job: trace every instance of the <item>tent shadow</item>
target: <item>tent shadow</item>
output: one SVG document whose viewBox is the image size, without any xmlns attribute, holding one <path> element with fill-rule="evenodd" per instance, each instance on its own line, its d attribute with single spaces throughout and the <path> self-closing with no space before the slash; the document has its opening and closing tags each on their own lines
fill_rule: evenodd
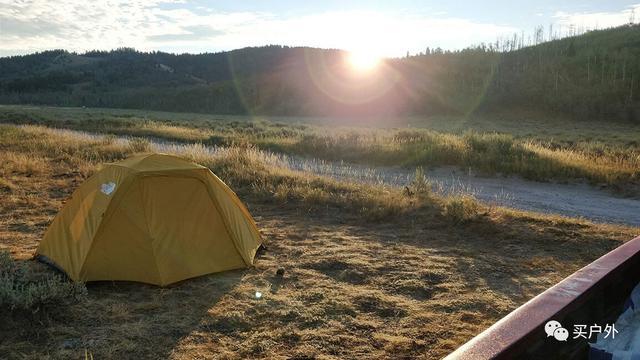
<svg viewBox="0 0 640 360">
<path fill-rule="evenodd" d="M 221 273 L 207 275 L 183 281 L 164 288 L 132 282 L 97 282 L 88 284 L 89 301 L 82 305 L 76 305 L 71 313 L 73 318 L 67 320 L 75 329 L 80 336 L 77 340 L 79 348 L 86 349 L 99 358 L 123 358 L 131 356 L 138 358 L 167 358 L 182 338 L 187 336 L 196 329 L 207 315 L 208 310 L 213 307 L 240 282 L 246 270 L 234 270 Z"/>
</svg>

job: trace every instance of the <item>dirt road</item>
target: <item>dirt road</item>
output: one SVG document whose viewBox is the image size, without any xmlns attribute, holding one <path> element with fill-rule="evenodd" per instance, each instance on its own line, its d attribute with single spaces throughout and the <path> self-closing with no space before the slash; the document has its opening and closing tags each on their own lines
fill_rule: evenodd
<svg viewBox="0 0 640 360">
<path fill-rule="evenodd" d="M 451 166 L 427 170 L 426 176 L 434 183 L 434 189 L 440 193 L 461 192 L 469 193 L 483 201 L 509 207 L 545 213 L 553 213 L 573 217 L 582 217 L 597 222 L 616 223 L 640 226 L 640 200 L 617 197 L 609 192 L 584 183 L 562 184 L 531 181 L 516 177 L 480 177 Z M 291 168 L 329 176 L 340 179 L 347 179 L 364 182 L 381 183 L 391 186 L 406 186 L 414 179 L 415 170 L 396 167 L 370 167 L 359 165 L 295 158 L 288 158 Z"/>
<path fill-rule="evenodd" d="M 452 192 L 466 192 L 485 202 L 508 207 L 544 213 L 552 213 L 572 217 L 582 217 L 596 222 L 625 224 L 640 227 L 640 199 L 620 198 L 607 191 L 582 183 L 563 184 L 535 182 L 516 177 L 483 177 L 452 167 L 443 167 L 428 170 L 426 175 L 433 184 L 434 190 L 444 194 Z M 294 170 L 303 171 L 344 180 L 384 184 L 388 186 L 405 186 L 413 181 L 415 174 L 415 169 L 396 167 L 371 167 L 363 165 L 327 161 L 280 154 L 275 155 L 281 158 L 282 163 Z M 161 152 L 180 152 L 190 145 L 157 139 L 149 139 L 153 150 Z M 101 135 L 69 130 L 57 130 L 63 132 L 67 131 L 93 138 L 101 138 Z M 204 150 L 214 153 L 221 149 L 218 147 L 205 147 Z M 128 137 L 117 137 L 117 141 L 128 142 Z"/>
</svg>

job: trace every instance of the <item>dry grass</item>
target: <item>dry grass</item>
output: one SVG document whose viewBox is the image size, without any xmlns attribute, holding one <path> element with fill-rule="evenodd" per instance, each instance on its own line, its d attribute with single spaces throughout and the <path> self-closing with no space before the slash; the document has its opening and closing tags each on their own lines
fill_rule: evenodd
<svg viewBox="0 0 640 360">
<path fill-rule="evenodd" d="M 481 206 L 476 199 L 469 195 L 465 194 L 463 195 L 451 196 L 447 196 L 444 201 L 443 214 L 451 220 L 456 225 L 475 220 L 480 214 Z"/>
<path fill-rule="evenodd" d="M 181 153 L 209 166 L 235 189 L 251 210 L 267 243 L 267 250 L 258 256 L 255 268 L 200 277 L 166 288 L 121 282 L 88 284 L 88 301 L 41 315 L 37 322 L 0 310 L 0 354 L 10 359 L 82 358 L 88 352 L 96 358 L 169 358 L 180 359 L 213 358 L 225 359 L 246 358 L 435 358 L 443 356 L 534 295 L 638 233 L 638 229 L 606 225 L 498 208 L 487 209 L 480 203 L 461 224 L 455 225 L 446 213 L 447 205 L 458 200 L 414 195 L 380 187 L 349 184 L 281 169 L 276 158 L 252 148 L 232 148 L 214 155 L 194 145 Z M 0 126 L 0 174 L 11 187 L 0 187 L 0 248 L 36 271 L 52 271 L 39 263 L 28 261 L 50 221 L 73 190 L 103 162 L 126 157 L 132 152 L 128 145 L 102 139 L 78 137 L 42 128 L 18 128 Z M 286 269 L 283 278 L 275 274 L 279 268 Z M 256 290 L 265 294 L 260 300 L 254 297 Z"/>
<path fill-rule="evenodd" d="M 0 162 L 2 166 L 0 170 L 3 177 L 13 173 L 29 176 L 37 175 L 41 175 L 50 171 L 48 163 L 42 159 L 34 157 L 24 153 L 19 153 L 7 151 L 0 154 Z"/>
<path fill-rule="evenodd" d="M 513 174 L 537 181 L 569 181 L 584 180 L 629 195 L 640 195 L 640 127 L 632 124 L 599 122 L 585 122 L 520 113 L 473 118 L 399 119 L 367 119 L 367 125 L 401 126 L 405 128 L 388 129 L 343 126 L 364 123 L 343 119 L 326 119 L 318 120 L 299 118 L 266 120 L 190 114 L 160 113 L 126 110 L 46 108 L 46 110 L 3 105 L 0 109 L 0 122 L 24 124 L 43 124 L 80 130 L 126 135 L 152 137 L 187 143 L 201 142 L 210 145 L 229 145 L 250 144 L 262 149 L 329 160 L 378 165 L 432 166 L 454 165 L 488 174 Z M 408 124 L 418 128 L 406 128 Z"/>
<path fill-rule="evenodd" d="M 520 139 L 505 133 L 467 131 L 461 134 L 450 134 L 421 129 L 407 130 L 346 130 L 327 131 L 323 129 L 316 134 L 306 135 L 301 141 L 281 146 L 285 151 L 333 160 L 343 160 L 358 163 L 369 163 L 381 165 L 431 166 L 454 165 L 475 170 L 487 174 L 512 174 L 539 181 L 556 180 L 562 181 L 584 179 L 594 183 L 610 185 L 616 190 L 631 190 L 631 194 L 640 192 L 640 149 L 635 145 L 617 145 L 598 142 L 560 143 L 528 139 Z"/>
<path fill-rule="evenodd" d="M 213 135 L 213 131 L 206 129 L 199 129 L 177 126 L 151 122 L 143 122 L 141 126 L 131 133 L 131 135 L 144 136 L 148 136 L 169 139 L 180 139 L 187 142 L 199 142 L 207 140 L 211 136 Z"/>
</svg>

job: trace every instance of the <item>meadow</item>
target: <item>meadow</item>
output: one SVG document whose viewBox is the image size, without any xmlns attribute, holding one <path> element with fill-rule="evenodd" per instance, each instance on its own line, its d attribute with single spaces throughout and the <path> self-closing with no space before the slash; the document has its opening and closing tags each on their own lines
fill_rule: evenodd
<svg viewBox="0 0 640 360">
<path fill-rule="evenodd" d="M 10 358 L 81 358 L 90 353 L 95 358 L 318 358 L 435 358 L 444 356 L 524 302 L 586 264 L 640 233 L 638 228 L 591 223 L 583 220 L 525 212 L 483 204 L 466 195 L 435 195 L 419 171 L 409 190 L 333 179 L 285 168 L 269 149 L 333 159 L 336 146 L 351 160 L 374 164 L 400 162 L 430 166 L 451 162 L 465 166 L 472 156 L 485 157 L 487 170 L 524 175 L 522 168 L 505 166 L 502 155 L 541 144 L 535 136 L 525 133 L 507 135 L 478 120 L 476 133 L 461 133 L 455 129 L 412 129 L 394 130 L 357 126 L 344 129 L 317 126 L 312 119 L 259 119 L 112 110 L 1 107 L 0 122 L 27 126 L 0 125 L 0 250 L 11 254 L 0 259 L 0 353 Z M 205 276 L 165 288 L 122 282 L 86 283 L 86 291 L 70 286 L 49 268 L 30 259 L 49 223 L 76 187 L 105 163 L 154 149 L 144 136 L 187 143 L 174 153 L 209 167 L 239 195 L 255 218 L 266 243 L 266 250 L 258 255 L 255 268 Z M 550 166 L 571 162 L 577 170 L 563 172 L 560 179 L 606 181 L 605 170 L 611 172 L 610 184 L 632 184 L 637 174 L 637 160 L 630 156 L 639 150 L 633 139 L 639 130 L 593 125 L 593 139 L 579 140 L 566 123 L 559 147 L 544 147 Z M 128 140 L 51 129 L 64 128 L 134 136 Z M 25 291 L 45 283 L 60 296 Z M 429 144 L 432 154 L 407 157 L 411 150 Z M 596 142 L 605 138 L 603 154 L 578 143 Z M 20 269 L 21 281 L 4 276 L 3 268 Z M 611 149 L 625 149 L 626 160 L 613 161 Z M 213 155 L 200 143 L 227 145 Z M 284 277 L 275 276 L 277 269 L 285 269 Z M 254 291 L 261 291 L 265 296 L 256 300 Z M 440 118 L 438 125 L 451 124 Z"/>
<path fill-rule="evenodd" d="M 428 168 L 449 165 L 488 176 L 514 175 L 537 181 L 585 181 L 627 196 L 639 196 L 640 190 L 640 125 L 629 123 L 579 121 L 528 112 L 508 112 L 489 115 L 447 116 L 416 118 L 323 118 L 223 116 L 126 110 L 0 106 L 0 123 L 42 125 L 110 134 L 157 138 L 172 141 L 227 146 L 254 146 L 259 149 L 332 161 L 343 161 L 361 164 Z"/>
</svg>

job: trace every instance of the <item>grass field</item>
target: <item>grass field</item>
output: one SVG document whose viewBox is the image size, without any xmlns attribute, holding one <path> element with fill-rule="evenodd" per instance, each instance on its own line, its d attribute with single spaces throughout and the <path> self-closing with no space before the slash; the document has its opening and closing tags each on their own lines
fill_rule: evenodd
<svg viewBox="0 0 640 360">
<path fill-rule="evenodd" d="M 328 160 L 344 161 L 374 165 L 431 166 L 453 165 L 487 175 L 517 175 L 537 181 L 575 181 L 584 180 L 626 195 L 639 196 L 640 190 L 640 126 L 626 123 L 586 122 L 557 118 L 552 118 L 530 113 L 508 113 L 489 116 L 416 118 L 402 119 L 369 119 L 258 118 L 169 113 L 123 110 L 2 106 L 0 110 L 0 122 L 20 124 L 33 124 L 123 135 L 150 136 L 174 141 L 203 143 L 210 145 L 253 145 L 261 149 Z"/>
<path fill-rule="evenodd" d="M 533 296 L 604 253 L 639 234 L 640 228 L 607 225 L 488 206 L 465 196 L 439 197 L 415 181 L 410 194 L 398 189 L 333 180 L 283 168 L 276 157 L 259 149 L 279 146 L 297 154 L 306 136 L 323 137 L 313 125 L 226 119 L 222 130 L 214 119 L 200 118 L 192 125 L 188 117 L 162 122 L 154 117 L 152 122 L 136 119 L 141 113 L 76 109 L 30 110 L 2 107 L 2 122 L 32 122 L 44 125 L 197 142 L 221 141 L 230 146 L 212 156 L 195 143 L 178 154 L 208 166 L 235 190 L 250 209 L 266 242 L 267 250 L 257 257 L 255 268 L 206 276 L 164 288 L 121 282 L 90 283 L 86 300 L 63 306 L 52 304 L 35 313 L 15 312 L 0 305 L 0 354 L 11 359 L 82 358 L 89 352 L 96 358 L 300 358 L 433 358 L 442 357 Z M 0 126 L 0 247 L 36 278 L 52 272 L 46 266 L 29 260 L 49 223 L 75 188 L 105 162 L 115 161 L 149 148 L 145 140 L 117 141 L 112 137 L 93 137 L 51 130 L 43 126 Z M 464 141 L 466 134 L 424 132 L 456 142 Z M 353 129 L 370 140 L 383 134 L 382 130 Z M 531 138 L 520 134 L 512 136 L 515 144 Z M 627 146 L 622 138 L 605 146 Z M 260 136 L 278 129 L 289 134 Z M 280 267 L 286 270 L 282 279 L 275 274 Z M 255 290 L 265 293 L 261 300 L 254 297 Z M 618 174 L 627 174 L 627 162 Z"/>
</svg>

